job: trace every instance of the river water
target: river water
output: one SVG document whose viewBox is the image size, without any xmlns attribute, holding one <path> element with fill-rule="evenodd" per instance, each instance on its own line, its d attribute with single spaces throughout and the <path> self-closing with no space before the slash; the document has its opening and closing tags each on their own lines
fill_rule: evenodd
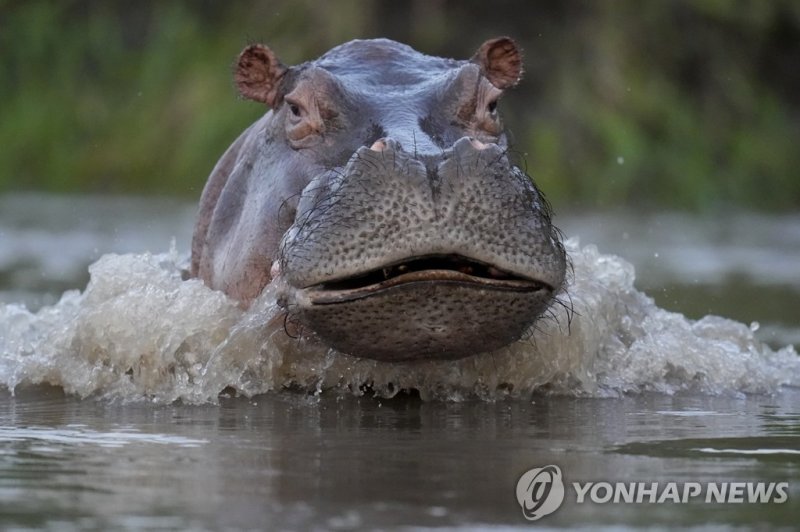
<svg viewBox="0 0 800 532">
<path fill-rule="evenodd" d="M 349 359 L 313 342 L 288 339 L 268 290 L 247 313 L 194 281 L 181 281 L 195 205 L 154 199 L 18 196 L 0 197 L 0 525 L 7 529 L 201 529 L 528 528 L 515 492 L 519 477 L 531 468 L 558 465 L 565 485 L 564 505 L 535 523 L 545 527 L 609 528 L 770 526 L 795 529 L 800 509 L 800 366 L 794 347 L 800 342 L 800 216 L 735 213 L 701 218 L 680 214 L 558 214 L 575 270 L 564 303 L 533 334 L 503 351 L 455 363 L 387 365 Z M 656 485 L 658 499 L 673 481 L 679 491 L 697 482 L 701 494 L 679 501 L 627 503 L 577 499 L 585 482 Z M 706 502 L 711 485 L 734 489 L 741 481 L 744 497 Z M 747 493 L 761 483 L 770 493 L 763 502 L 749 502 Z"/>
</svg>

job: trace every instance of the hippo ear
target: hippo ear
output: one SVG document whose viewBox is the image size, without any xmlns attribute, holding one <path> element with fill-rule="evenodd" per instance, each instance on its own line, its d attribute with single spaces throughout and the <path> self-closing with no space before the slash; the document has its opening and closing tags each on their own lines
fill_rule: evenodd
<svg viewBox="0 0 800 532">
<path fill-rule="evenodd" d="M 500 89 L 506 89 L 515 86 L 520 80 L 522 76 L 522 54 L 516 43 L 510 37 L 500 37 L 486 41 L 482 44 L 471 60 L 480 66 L 484 74 L 494 86 Z"/>
<path fill-rule="evenodd" d="M 278 86 L 282 77 L 288 69 L 269 48 L 261 44 L 254 44 L 245 48 L 239 56 L 235 67 L 234 76 L 237 87 L 241 95 L 246 98 L 268 104 L 273 108 L 278 98 Z"/>
</svg>

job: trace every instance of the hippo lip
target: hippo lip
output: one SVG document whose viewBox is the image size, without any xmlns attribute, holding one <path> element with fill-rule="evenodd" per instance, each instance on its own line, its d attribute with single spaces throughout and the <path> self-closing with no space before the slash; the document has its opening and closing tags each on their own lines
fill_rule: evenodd
<svg viewBox="0 0 800 532">
<path fill-rule="evenodd" d="M 553 291 L 553 287 L 542 281 L 521 277 L 476 260 L 457 255 L 443 255 L 414 258 L 382 267 L 359 275 L 327 282 L 309 287 L 305 290 L 311 304 L 320 305 L 341 303 L 364 298 L 398 286 L 414 283 L 449 283 L 472 286 L 494 290 L 524 292 Z"/>
</svg>

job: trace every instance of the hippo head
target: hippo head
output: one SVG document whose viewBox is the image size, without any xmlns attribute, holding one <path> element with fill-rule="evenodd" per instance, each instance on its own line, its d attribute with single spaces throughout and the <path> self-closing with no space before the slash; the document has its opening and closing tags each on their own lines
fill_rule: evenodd
<svg viewBox="0 0 800 532">
<path fill-rule="evenodd" d="M 485 42 L 469 61 L 431 57 L 389 40 L 351 41 L 308 63 L 288 68 L 264 45 L 251 45 L 241 53 L 234 74 L 241 95 L 268 104 L 272 109 L 241 136 L 221 159 L 205 188 L 193 243 L 192 272 L 247 306 L 271 280 L 277 286 L 279 301 L 291 320 L 343 353 L 388 361 L 431 358 L 454 359 L 497 349 L 519 339 L 549 306 L 565 280 L 565 254 L 545 201 L 530 178 L 508 159 L 508 145 L 496 107 L 504 91 L 518 84 L 522 71 L 521 54 L 513 40 L 502 37 Z"/>
</svg>

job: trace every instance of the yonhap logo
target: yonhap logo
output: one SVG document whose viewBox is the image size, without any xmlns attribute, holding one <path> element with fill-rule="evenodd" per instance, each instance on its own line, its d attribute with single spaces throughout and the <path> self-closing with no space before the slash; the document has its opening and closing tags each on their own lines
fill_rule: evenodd
<svg viewBox="0 0 800 532">
<path fill-rule="evenodd" d="M 784 504 L 790 499 L 790 484 L 786 481 L 774 482 L 748 482 L 744 481 L 724 482 L 629 481 L 625 482 L 595 481 L 571 483 L 571 490 L 564 484 L 561 469 L 554 464 L 527 470 L 517 481 L 516 498 L 526 520 L 535 521 L 556 511 L 569 495 L 571 504 L 584 504 L 589 503 L 598 505 L 637 504 L 670 504 L 677 505 L 694 503 L 709 504 Z"/>
<path fill-rule="evenodd" d="M 562 505 L 564 497 L 564 486 L 560 468 L 555 465 L 549 465 L 529 470 L 524 473 L 517 482 L 516 491 L 517 500 L 522 509 L 523 516 L 530 521 L 534 521 L 552 513 Z"/>
</svg>

